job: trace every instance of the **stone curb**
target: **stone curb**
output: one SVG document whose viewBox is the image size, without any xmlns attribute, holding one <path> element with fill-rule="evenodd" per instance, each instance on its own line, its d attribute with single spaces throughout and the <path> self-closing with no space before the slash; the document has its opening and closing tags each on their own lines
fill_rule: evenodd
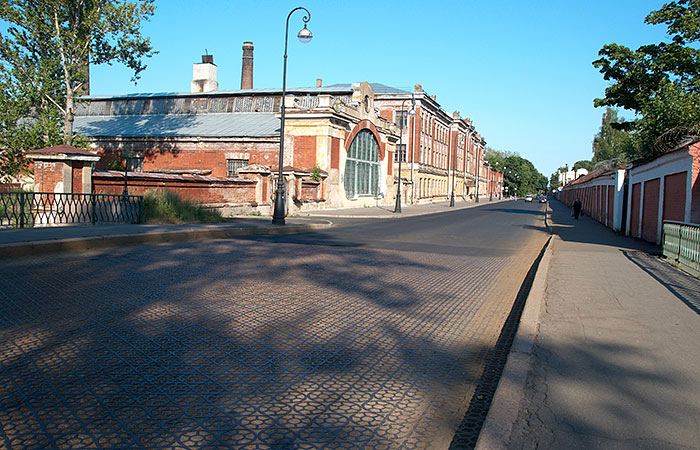
<svg viewBox="0 0 700 450">
<path fill-rule="evenodd" d="M 199 230 L 195 229 L 131 234 L 109 235 L 28 242 L 0 245 L 0 259 L 36 255 L 59 252 L 82 251 L 94 249 L 119 247 L 135 245 L 193 241 L 196 240 L 226 238 L 239 236 L 288 234 L 322 229 L 331 227 L 334 223 L 330 222 L 326 224 L 314 224 L 292 225 L 281 227 L 271 225 L 260 227 L 237 227 Z"/>
<path fill-rule="evenodd" d="M 543 310 L 545 306 L 545 298 L 547 283 L 547 278 L 552 255 L 552 241 L 558 237 L 554 234 L 548 242 L 531 287 L 510 352 L 487 416 L 480 433 L 476 446 L 476 450 L 495 450 L 506 449 L 524 396 L 525 387 L 531 364 L 531 359 L 536 337 L 538 333 Z"/>
</svg>

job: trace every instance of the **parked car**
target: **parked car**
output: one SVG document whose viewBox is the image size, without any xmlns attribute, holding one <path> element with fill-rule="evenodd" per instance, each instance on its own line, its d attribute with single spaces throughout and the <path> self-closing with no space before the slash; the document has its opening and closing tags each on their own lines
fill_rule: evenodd
<svg viewBox="0 0 700 450">
<path fill-rule="evenodd" d="M 547 197 L 545 196 L 540 196 L 539 198 L 539 202 L 542 203 L 547 203 Z"/>
<path fill-rule="evenodd" d="M 533 198 L 532 195 L 527 195 L 525 198 L 525 202 L 533 202 Z"/>
</svg>

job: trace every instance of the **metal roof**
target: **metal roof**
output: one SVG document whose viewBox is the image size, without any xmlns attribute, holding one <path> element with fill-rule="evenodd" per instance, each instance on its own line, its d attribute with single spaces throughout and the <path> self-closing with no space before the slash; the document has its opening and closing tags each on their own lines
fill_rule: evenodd
<svg viewBox="0 0 700 450">
<path fill-rule="evenodd" d="M 279 136 L 280 122 L 278 117 L 271 113 L 221 113 L 217 114 L 176 114 L 101 116 L 75 116 L 74 127 L 76 133 L 90 137 L 270 137 Z"/>
<path fill-rule="evenodd" d="M 207 92 L 171 92 L 149 93 L 137 93 L 117 95 L 91 96 L 85 96 L 78 98 L 84 100 L 132 99 L 145 98 L 178 97 L 226 96 L 235 95 L 276 94 L 281 95 L 281 88 L 263 88 L 261 89 L 220 90 Z M 351 93 L 352 89 L 351 84 L 345 85 L 336 85 L 321 87 L 306 87 L 286 88 L 288 94 L 300 93 L 309 94 L 318 94 Z"/>
<path fill-rule="evenodd" d="M 407 94 L 411 94 L 411 91 L 396 88 L 379 83 L 369 83 L 374 92 L 379 95 L 384 94 L 400 94 L 404 95 Z M 327 86 L 328 88 L 345 89 L 352 89 L 352 84 L 347 83 L 345 84 L 336 84 Z"/>
</svg>

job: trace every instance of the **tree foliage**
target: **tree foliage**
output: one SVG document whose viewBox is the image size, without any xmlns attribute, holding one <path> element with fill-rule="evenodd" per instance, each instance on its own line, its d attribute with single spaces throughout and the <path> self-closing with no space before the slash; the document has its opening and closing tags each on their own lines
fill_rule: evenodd
<svg viewBox="0 0 700 450">
<path fill-rule="evenodd" d="M 550 191 L 555 190 L 561 185 L 559 179 L 559 172 L 556 172 L 551 174 L 549 182 L 549 189 Z"/>
<path fill-rule="evenodd" d="M 619 118 L 617 110 L 611 107 L 607 107 L 605 112 L 602 117 L 601 128 L 594 138 L 592 146 L 593 150 L 593 155 L 592 162 L 595 164 L 603 161 L 612 160 L 619 162 L 626 162 L 635 152 L 634 141 L 630 133 L 622 129 L 625 125 L 624 119 Z"/>
<path fill-rule="evenodd" d="M 591 160 L 579 160 L 574 164 L 573 169 L 575 171 L 582 168 L 590 172 L 593 168 L 594 164 Z"/>
<path fill-rule="evenodd" d="M 625 153 L 632 157 L 649 156 L 667 149 L 656 144 L 660 136 L 672 129 L 679 127 L 697 133 L 700 120 L 700 51 L 697 47 L 700 40 L 700 3 L 696 0 L 678 0 L 666 4 L 660 9 L 652 12 L 645 18 L 645 23 L 653 25 L 665 24 L 671 41 L 641 46 L 636 50 L 614 43 L 606 45 L 599 52 L 600 58 L 592 63 L 611 84 L 605 91 L 605 97 L 594 99 L 594 106 L 621 107 L 635 112 L 636 119 L 630 122 L 620 123 L 620 127 L 631 132 L 633 152 L 628 149 Z"/>
<path fill-rule="evenodd" d="M 529 193 L 534 193 L 547 190 L 548 181 L 547 177 L 541 174 L 530 161 L 513 152 L 500 151 L 488 148 L 485 154 L 485 158 L 491 165 L 504 174 L 504 188 L 508 187 L 508 194 L 525 195 Z"/>
<path fill-rule="evenodd" d="M 0 34 L 0 56 L 1 104 L 8 108 L 0 119 L 2 127 L 0 140 L 7 163 L 7 170 L 11 170 L 23 157 L 24 150 L 61 142 L 72 144 L 76 96 L 86 92 L 89 81 L 89 65 L 120 63 L 132 70 L 134 82 L 145 68 L 143 59 L 154 54 L 149 40 L 142 35 L 140 29 L 142 21 L 149 20 L 154 11 L 153 0 L 0 0 L 0 18 L 6 27 Z M 13 135 L 24 136 L 25 139 L 14 139 Z"/>
</svg>

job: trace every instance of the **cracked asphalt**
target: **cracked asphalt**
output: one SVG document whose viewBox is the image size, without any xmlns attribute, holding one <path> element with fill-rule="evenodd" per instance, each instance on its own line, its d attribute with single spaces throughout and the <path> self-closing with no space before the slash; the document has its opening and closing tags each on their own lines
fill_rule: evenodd
<svg viewBox="0 0 700 450">
<path fill-rule="evenodd" d="M 11 449 L 232 449 L 319 449 L 323 448 L 426 449 L 448 448 L 468 406 L 474 388 L 527 270 L 546 240 L 540 205 L 509 202 L 441 214 L 385 221 L 348 220 L 340 227 L 318 233 L 167 244 L 0 260 L 0 448 Z"/>
</svg>

